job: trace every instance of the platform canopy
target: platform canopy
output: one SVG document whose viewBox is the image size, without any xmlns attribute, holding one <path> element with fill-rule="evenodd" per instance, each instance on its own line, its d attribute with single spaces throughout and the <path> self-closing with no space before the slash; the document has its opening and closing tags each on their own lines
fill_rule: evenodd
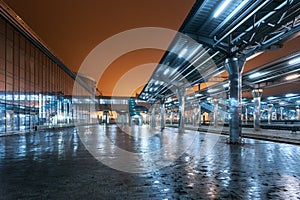
<svg viewBox="0 0 300 200">
<path fill-rule="evenodd" d="M 143 100 L 150 102 L 154 102 L 175 94 L 177 88 L 189 88 L 198 84 L 206 82 L 210 78 L 225 71 L 224 62 L 227 58 L 236 57 L 243 57 L 247 58 L 259 52 L 281 48 L 284 42 L 293 37 L 300 31 L 300 1 L 292 0 L 259 0 L 255 1 L 245 0 L 197 0 L 168 49 L 163 56 L 148 82 L 138 97 Z M 258 83 L 267 85 L 268 80 L 272 80 L 279 81 L 280 77 L 287 74 L 292 71 L 288 69 L 283 69 L 279 62 L 263 68 L 269 72 L 264 74 L 264 79 L 249 80 L 249 76 L 256 71 L 248 73 L 245 79 L 243 87 L 247 89 L 255 88 Z M 296 73 L 299 69 L 299 61 L 293 64 Z M 297 56 L 292 56 L 283 61 L 287 63 L 291 60 L 297 58 Z"/>
</svg>

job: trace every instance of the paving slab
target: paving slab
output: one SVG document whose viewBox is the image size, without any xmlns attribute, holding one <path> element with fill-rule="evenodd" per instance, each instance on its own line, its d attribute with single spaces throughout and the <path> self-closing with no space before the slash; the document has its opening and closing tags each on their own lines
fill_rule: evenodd
<svg viewBox="0 0 300 200">
<path fill-rule="evenodd" d="M 123 131 L 114 125 L 109 126 L 99 125 L 98 126 L 72 127 L 59 130 L 37 131 L 31 134 L 24 134 L 5 137 L 0 137 L 0 199 L 300 199 L 300 149 L 297 145 L 245 138 L 243 144 L 235 145 L 227 144 L 227 135 L 208 134 L 193 130 L 187 130 L 183 133 L 178 133 L 176 128 L 167 128 L 162 131 L 145 127 L 137 127 Z M 104 158 L 110 158 L 114 161 L 119 159 L 117 153 L 120 149 L 138 156 L 138 163 L 130 163 L 134 167 L 138 166 L 149 171 L 142 173 L 131 173 L 113 168 L 104 162 Z M 90 149 L 96 144 L 100 145 L 96 148 L 102 156 L 95 157 Z M 127 157 L 118 164 L 130 165 L 125 161 L 132 162 L 131 158 Z M 167 165 L 157 169 L 157 165 L 172 160 Z"/>
</svg>

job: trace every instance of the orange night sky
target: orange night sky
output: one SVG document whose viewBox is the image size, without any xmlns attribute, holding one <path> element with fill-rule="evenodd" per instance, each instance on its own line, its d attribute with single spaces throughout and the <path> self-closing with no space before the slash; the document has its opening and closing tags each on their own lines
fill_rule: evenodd
<svg viewBox="0 0 300 200">
<path fill-rule="evenodd" d="M 57 56 L 73 71 L 77 71 L 85 58 L 93 48 L 108 38 L 123 31 L 140 27 L 162 27 L 177 30 L 179 29 L 194 3 L 196 0 L 153 0 L 149 1 L 143 0 L 110 1 L 98 0 L 48 0 L 44 1 L 38 0 L 4 0 L 40 37 Z M 118 80 L 130 70 L 140 65 L 148 63 L 158 63 L 164 52 L 160 50 L 148 49 L 131 52 L 121 56 L 108 67 L 99 81 L 98 88 L 102 91 L 104 95 L 111 95 Z M 150 68 L 146 73 L 138 74 L 138 76 L 144 76 L 144 80 L 148 80 L 153 70 L 156 66 L 152 64 L 148 66 Z M 126 82 L 131 85 L 131 79 Z M 133 86 L 134 87 L 141 87 L 141 85 Z"/>
</svg>

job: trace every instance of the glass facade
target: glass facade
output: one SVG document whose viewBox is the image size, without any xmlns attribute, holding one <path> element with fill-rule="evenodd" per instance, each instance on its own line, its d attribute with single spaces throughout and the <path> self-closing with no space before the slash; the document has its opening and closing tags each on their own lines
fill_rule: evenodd
<svg viewBox="0 0 300 200">
<path fill-rule="evenodd" d="M 4 17 L 0 17 L 0 133 L 5 133 L 32 130 L 48 127 L 67 125 L 75 123 L 88 123 L 92 122 L 91 114 L 93 110 L 95 103 L 90 93 L 95 88 L 95 82 L 87 78 L 81 79 L 81 84 L 76 84 L 75 76 L 67 72 L 59 63 L 48 56 L 42 48 L 34 44 L 31 40 L 8 21 Z M 83 81 L 85 85 L 83 88 Z"/>
</svg>

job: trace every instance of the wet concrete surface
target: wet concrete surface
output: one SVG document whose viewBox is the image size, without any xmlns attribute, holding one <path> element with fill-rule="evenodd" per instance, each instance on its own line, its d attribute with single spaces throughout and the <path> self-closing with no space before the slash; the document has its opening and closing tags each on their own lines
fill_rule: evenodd
<svg viewBox="0 0 300 200">
<path fill-rule="evenodd" d="M 29 134 L 4 137 L 0 137 L 0 199 L 300 199 L 300 146 L 249 139 L 245 139 L 243 145 L 228 145 L 226 136 L 219 136 L 212 148 L 207 151 L 202 147 L 212 143 L 210 135 L 215 139 L 215 134 L 207 134 L 191 131 L 183 133 L 177 133 L 177 129 L 167 128 L 162 133 L 155 131 L 150 133 L 148 129 L 142 129 L 139 136 L 120 131 L 116 126 L 100 126 L 96 126 L 39 132 Z M 89 135 L 93 141 L 98 141 L 102 146 L 95 149 L 100 149 L 103 157 L 109 155 L 112 159 L 118 159 L 113 153 L 117 147 L 136 154 L 143 155 L 148 152 L 158 152 L 175 137 L 177 142 L 168 144 L 179 151 L 175 154 L 171 149 L 166 149 L 160 154 L 155 154 L 156 158 L 141 159 L 141 165 L 146 162 L 144 166 L 151 168 L 147 163 L 154 160 L 152 165 L 155 169 L 155 163 L 173 156 L 173 162 L 166 162 L 168 165 L 159 169 L 143 173 L 130 173 L 113 169 L 101 162 L 101 158 L 93 156 L 84 136 Z M 104 144 L 104 137 L 108 138 L 110 142 Z M 188 148 L 179 149 L 189 142 Z M 168 152 L 173 152 L 171 156 Z"/>
</svg>

